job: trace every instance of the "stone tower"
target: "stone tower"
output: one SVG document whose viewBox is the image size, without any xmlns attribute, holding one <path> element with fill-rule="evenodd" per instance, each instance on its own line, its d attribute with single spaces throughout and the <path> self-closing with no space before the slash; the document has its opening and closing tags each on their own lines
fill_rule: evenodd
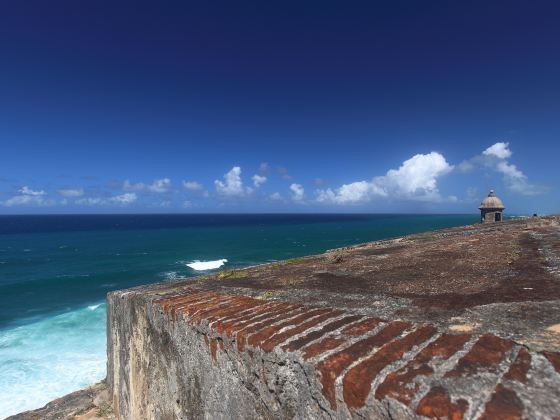
<svg viewBox="0 0 560 420">
<path fill-rule="evenodd" d="M 486 198 L 482 202 L 479 208 L 481 212 L 481 223 L 499 222 L 502 221 L 502 213 L 505 208 L 502 201 L 496 196 L 493 190 L 491 190 Z"/>
</svg>

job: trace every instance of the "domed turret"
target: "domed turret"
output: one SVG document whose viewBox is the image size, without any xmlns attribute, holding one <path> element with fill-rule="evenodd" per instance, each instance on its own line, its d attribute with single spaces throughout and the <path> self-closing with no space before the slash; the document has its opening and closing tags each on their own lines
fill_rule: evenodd
<svg viewBox="0 0 560 420">
<path fill-rule="evenodd" d="M 502 221 L 502 213 L 505 207 L 501 199 L 496 196 L 493 190 L 491 190 L 488 195 L 481 203 L 479 208 L 481 211 L 481 222 L 484 223 L 493 222 L 497 222 Z"/>
</svg>

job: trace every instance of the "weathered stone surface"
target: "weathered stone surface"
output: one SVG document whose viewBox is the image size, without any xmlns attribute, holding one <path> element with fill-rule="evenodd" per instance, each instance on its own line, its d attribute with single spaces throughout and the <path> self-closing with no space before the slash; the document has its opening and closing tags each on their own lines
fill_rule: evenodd
<svg viewBox="0 0 560 420">
<path fill-rule="evenodd" d="M 46 405 L 42 408 L 18 414 L 7 418 L 6 420 L 58 420 L 62 419 L 83 420 L 89 420 L 93 419 L 104 420 L 114 420 L 115 416 L 110 405 L 107 387 L 105 383 L 101 382 L 83 390 L 77 391 L 55 400 Z"/>
<path fill-rule="evenodd" d="M 458 420 L 463 419 L 466 410 L 468 406 L 468 402 L 464 399 L 460 399 L 456 402 L 452 402 L 445 388 L 440 386 L 436 386 L 429 391 L 422 399 L 418 405 L 417 414 L 430 418 L 434 418 L 438 419 L 447 418 L 454 420 Z"/>
<path fill-rule="evenodd" d="M 509 420 L 519 420 L 523 419 L 523 404 L 517 396 L 515 392 L 505 387 L 501 384 L 499 384 L 493 394 L 489 402 L 486 404 L 484 413 L 480 418 L 480 420 L 494 420 L 498 419 Z"/>
<path fill-rule="evenodd" d="M 388 397 L 398 400 L 408 406 L 420 389 L 419 383 L 413 384 L 414 379 L 420 376 L 431 376 L 434 372 L 433 363 L 437 361 L 441 362 L 445 361 L 462 349 L 470 338 L 470 335 L 462 334 L 443 334 L 439 338 L 428 345 L 403 368 L 397 371 L 389 373 L 384 381 L 377 389 L 376 394 L 376 398 L 380 400 L 386 397 Z"/>
</svg>

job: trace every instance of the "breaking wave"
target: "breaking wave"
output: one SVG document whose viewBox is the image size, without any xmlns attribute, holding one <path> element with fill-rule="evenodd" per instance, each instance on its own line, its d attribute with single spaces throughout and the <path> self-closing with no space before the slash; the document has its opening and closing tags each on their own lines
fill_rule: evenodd
<svg viewBox="0 0 560 420">
<path fill-rule="evenodd" d="M 197 271 L 202 271 L 216 269 L 222 267 L 229 260 L 225 259 L 218 259 L 220 260 L 208 261 L 202 261 L 196 260 L 190 263 L 185 264 L 190 268 Z"/>
<path fill-rule="evenodd" d="M 26 410 L 38 408 L 54 399 L 96 383 L 106 376 L 106 359 L 105 304 L 99 304 L 71 311 L 22 326 L 0 330 L 0 396 L 0 419 Z"/>
</svg>

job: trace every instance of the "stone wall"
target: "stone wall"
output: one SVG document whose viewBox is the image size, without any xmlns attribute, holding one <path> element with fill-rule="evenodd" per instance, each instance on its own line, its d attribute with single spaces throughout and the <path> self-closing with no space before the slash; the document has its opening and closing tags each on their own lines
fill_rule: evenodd
<svg viewBox="0 0 560 420">
<path fill-rule="evenodd" d="M 210 290 L 164 285 L 145 289 L 134 289 L 112 293 L 108 298 L 108 383 L 115 413 L 121 419 L 154 419 L 353 418 L 451 418 L 456 419 L 537 418 L 548 419 L 560 416 L 560 353 L 539 352 L 491 334 L 449 333 L 429 324 L 422 324 L 396 319 L 382 319 L 335 307 L 319 307 L 286 301 L 258 299 L 241 294 L 223 294 Z"/>
</svg>

